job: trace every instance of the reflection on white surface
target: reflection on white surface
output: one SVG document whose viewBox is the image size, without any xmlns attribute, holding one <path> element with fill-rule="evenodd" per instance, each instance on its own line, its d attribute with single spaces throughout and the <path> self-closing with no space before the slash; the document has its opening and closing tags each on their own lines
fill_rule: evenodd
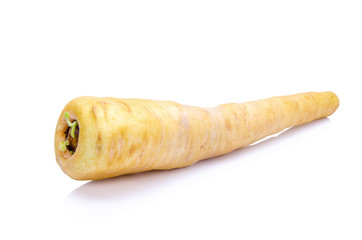
<svg viewBox="0 0 362 240">
<path fill-rule="evenodd" d="M 229 191 L 234 191 L 235 187 L 242 187 L 246 184 L 247 179 L 242 182 L 235 170 L 246 176 L 247 172 L 241 172 L 247 169 L 251 162 L 260 157 L 266 158 L 268 156 L 259 154 L 264 151 L 268 154 L 273 151 L 274 146 L 280 148 L 284 141 L 294 141 L 304 133 L 309 135 L 302 140 L 307 141 L 313 138 L 313 133 L 322 129 L 331 121 L 327 118 L 325 118 L 300 126 L 293 127 L 275 136 L 270 137 L 255 144 L 232 152 L 228 154 L 197 163 L 192 166 L 184 168 L 164 171 L 152 171 L 130 175 L 126 175 L 104 180 L 91 181 L 77 188 L 66 197 L 65 202 L 66 210 L 71 214 L 89 214 L 90 210 L 94 214 L 124 213 L 128 212 L 141 211 L 147 209 L 156 209 L 166 202 L 177 201 L 181 194 L 186 194 L 193 197 L 191 203 L 195 204 L 195 198 L 197 197 L 196 203 L 205 206 L 204 202 L 216 201 L 220 193 L 229 194 Z M 185 204 L 189 204 L 187 198 Z"/>
</svg>

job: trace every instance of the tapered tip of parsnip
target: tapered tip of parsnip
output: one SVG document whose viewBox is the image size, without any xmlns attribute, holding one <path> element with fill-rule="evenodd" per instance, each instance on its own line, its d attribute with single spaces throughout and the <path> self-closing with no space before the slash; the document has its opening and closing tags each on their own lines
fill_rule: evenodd
<svg viewBox="0 0 362 240">
<path fill-rule="evenodd" d="M 340 102 L 339 98 L 334 92 L 330 91 L 326 92 L 331 95 L 330 96 L 331 100 L 330 100 L 333 105 L 334 103 L 335 109 L 334 111 L 336 111 L 338 108 L 340 104 Z"/>
<path fill-rule="evenodd" d="M 340 104 L 340 101 L 338 97 L 335 93 L 331 91 L 326 91 L 328 92 L 324 92 L 325 95 L 328 100 L 326 106 L 327 107 L 329 106 L 331 110 L 326 117 L 332 115 L 338 108 Z M 319 101 L 324 101 L 321 99 L 319 99 Z"/>
</svg>

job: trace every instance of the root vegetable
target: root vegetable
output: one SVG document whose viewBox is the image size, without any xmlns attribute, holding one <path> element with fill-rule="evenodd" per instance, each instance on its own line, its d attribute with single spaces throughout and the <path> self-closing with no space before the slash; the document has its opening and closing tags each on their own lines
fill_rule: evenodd
<svg viewBox="0 0 362 240">
<path fill-rule="evenodd" d="M 120 175 L 158 169 L 169 169 L 189 166 L 201 160 L 228 153 L 236 149 L 244 147 L 269 135 L 277 133 L 286 128 L 302 124 L 331 115 L 339 106 L 338 96 L 331 92 L 310 92 L 243 103 L 232 103 L 220 105 L 214 108 L 203 108 L 183 105 L 169 101 L 164 101 L 87 97 L 79 97 L 69 102 L 65 107 L 60 116 L 56 127 L 55 140 L 55 147 L 56 159 L 62 170 L 73 179 L 82 180 L 91 180 L 108 178 Z"/>
</svg>

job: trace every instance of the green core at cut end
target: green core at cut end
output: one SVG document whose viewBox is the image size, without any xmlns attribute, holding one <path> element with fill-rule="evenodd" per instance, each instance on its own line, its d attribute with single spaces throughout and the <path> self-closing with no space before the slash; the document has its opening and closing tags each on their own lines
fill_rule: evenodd
<svg viewBox="0 0 362 240">
<path fill-rule="evenodd" d="M 64 117 L 70 129 L 67 131 L 70 131 L 70 134 L 72 138 L 75 138 L 75 132 L 77 125 L 78 127 L 78 122 L 76 120 L 72 122 L 69 121 L 70 116 L 68 112 L 64 112 Z M 60 150 L 64 152 L 68 149 L 67 148 L 70 144 L 70 142 L 68 138 L 67 137 L 66 141 L 61 141 L 59 147 Z M 70 151 L 71 154 L 75 153 L 73 152 L 75 151 Z M 68 136 L 69 138 L 69 135 Z"/>
<path fill-rule="evenodd" d="M 60 150 L 64 152 L 64 150 L 65 152 L 68 145 L 69 147 L 69 140 L 65 140 L 67 141 L 62 142 L 64 141 L 61 141 L 59 146 Z"/>
<path fill-rule="evenodd" d="M 75 128 L 78 124 L 76 120 L 71 123 L 69 119 L 69 113 L 67 112 L 65 112 L 64 115 L 66 121 L 68 125 L 71 129 L 71 135 L 74 139 L 75 135 L 74 137 Z"/>
</svg>

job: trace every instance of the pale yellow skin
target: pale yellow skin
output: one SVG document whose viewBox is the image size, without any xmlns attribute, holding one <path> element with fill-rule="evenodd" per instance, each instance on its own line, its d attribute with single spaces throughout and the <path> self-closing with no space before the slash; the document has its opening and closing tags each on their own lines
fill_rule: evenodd
<svg viewBox="0 0 362 240">
<path fill-rule="evenodd" d="M 267 136 L 278 132 L 289 127 L 302 124 L 331 115 L 339 106 L 338 96 L 331 92 L 324 92 L 320 93 L 310 92 L 287 96 L 277 97 L 239 104 L 235 103 L 225 104 L 212 108 L 202 108 L 182 105 L 171 101 L 159 101 L 135 99 L 127 99 L 84 97 L 77 98 L 68 103 L 60 115 L 56 129 L 55 138 L 55 146 L 56 159 L 62 170 L 73 179 L 82 180 L 91 180 L 108 178 L 120 175 L 145 171 L 155 169 L 170 169 L 188 166 L 200 160 L 224 154 L 246 146 Z M 71 122 L 75 120 L 79 123 L 79 140 L 76 152 L 72 155 L 68 149 L 64 152 L 60 150 L 59 144 L 66 139 L 66 131 L 68 127 L 64 117 L 64 111 L 69 112 Z"/>
</svg>

